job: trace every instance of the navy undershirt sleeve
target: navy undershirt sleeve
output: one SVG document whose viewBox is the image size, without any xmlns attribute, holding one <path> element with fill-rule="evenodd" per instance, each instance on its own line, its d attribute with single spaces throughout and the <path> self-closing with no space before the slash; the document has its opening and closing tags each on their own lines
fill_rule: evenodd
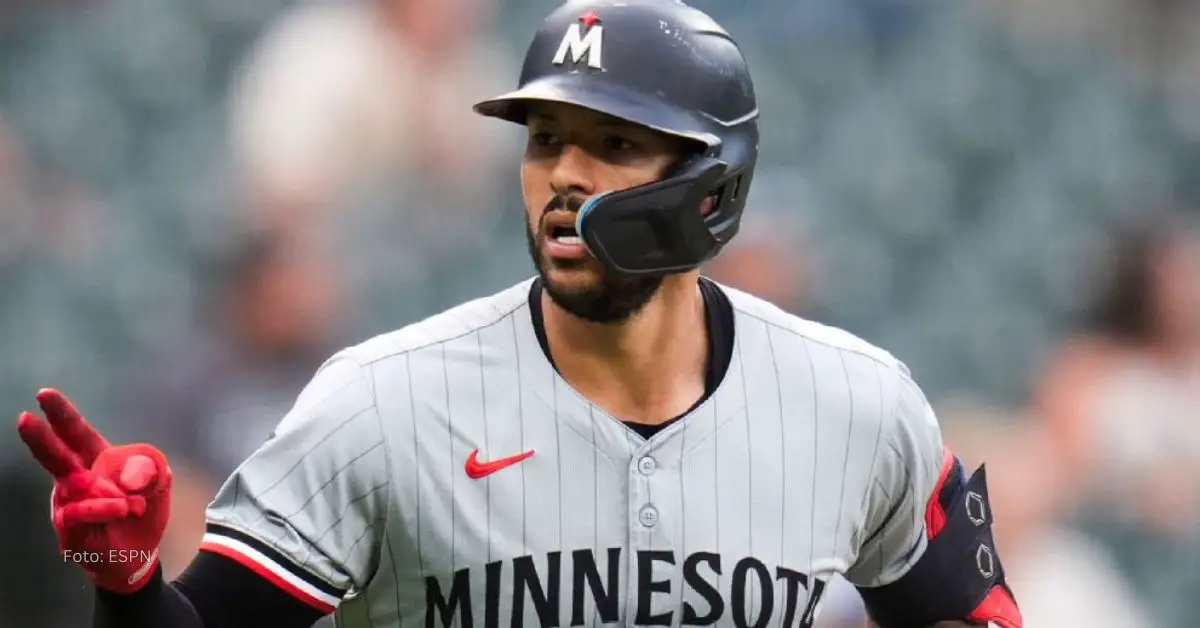
<svg viewBox="0 0 1200 628">
<path fill-rule="evenodd" d="M 296 599 L 233 560 L 202 551 L 173 583 L 165 583 L 160 566 L 149 584 L 133 595 L 120 595 L 102 591 L 97 591 L 93 628 L 261 628 L 266 625 L 275 628 L 310 628 L 322 617 L 319 612 Z"/>
</svg>

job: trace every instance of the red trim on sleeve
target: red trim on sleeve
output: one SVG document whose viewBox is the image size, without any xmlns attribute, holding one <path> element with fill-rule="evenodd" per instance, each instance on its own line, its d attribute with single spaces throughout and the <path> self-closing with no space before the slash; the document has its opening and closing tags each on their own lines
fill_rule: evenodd
<svg viewBox="0 0 1200 628">
<path fill-rule="evenodd" d="M 322 613 L 323 616 L 333 613 L 336 608 L 311 596 L 285 580 L 266 567 L 236 551 L 228 547 L 212 543 L 202 543 L 199 549 L 228 558 L 249 569 L 278 588 L 300 601 Z"/>
<path fill-rule="evenodd" d="M 992 588 L 984 600 L 967 618 L 970 621 L 988 625 L 994 624 L 1002 628 L 1023 628 L 1023 618 L 1014 598 L 1006 587 L 997 585 Z"/>
<path fill-rule="evenodd" d="M 938 481 L 928 500 L 925 518 L 927 535 L 929 539 L 936 537 L 945 526 L 947 515 L 939 499 L 941 493 L 950 475 L 954 465 L 954 457 L 948 447 L 943 446 L 942 464 Z"/>
</svg>

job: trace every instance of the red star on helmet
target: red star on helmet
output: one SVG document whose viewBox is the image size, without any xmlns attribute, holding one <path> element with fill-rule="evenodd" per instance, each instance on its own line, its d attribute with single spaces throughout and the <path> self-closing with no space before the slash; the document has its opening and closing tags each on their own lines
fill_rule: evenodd
<svg viewBox="0 0 1200 628">
<path fill-rule="evenodd" d="M 585 30 L 602 21 L 600 19 L 594 10 L 590 10 L 586 13 L 578 18 L 583 23 Z"/>
</svg>

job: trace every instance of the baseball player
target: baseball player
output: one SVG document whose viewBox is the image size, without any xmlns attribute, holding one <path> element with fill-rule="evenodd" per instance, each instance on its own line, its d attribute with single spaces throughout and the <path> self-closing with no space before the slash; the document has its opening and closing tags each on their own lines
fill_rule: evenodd
<svg viewBox="0 0 1200 628">
<path fill-rule="evenodd" d="M 697 269 L 735 235 L 754 171 L 759 140 L 757 103 L 745 60 L 734 40 L 706 14 L 673 0 L 571 0 L 546 18 L 528 50 L 517 91 L 477 104 L 476 112 L 527 126 L 529 138 L 521 166 L 528 241 L 537 277 L 337 353 L 320 368 L 268 441 L 233 473 L 211 504 L 202 549 L 178 580 L 165 583 L 155 550 L 168 517 L 171 471 L 162 453 L 148 444 L 111 446 L 53 389 L 37 394 L 45 419 L 25 412 L 17 428 L 34 455 L 55 478 L 52 513 L 64 560 L 78 562 L 96 584 L 96 628 L 305 628 L 329 613 L 345 628 L 552 626 L 812 626 L 829 579 L 839 574 L 858 586 L 876 622 L 884 628 L 985 625 L 1021 628 L 1021 618 L 995 551 L 983 469 L 968 477 L 943 445 L 936 419 L 918 387 L 898 359 L 850 334 L 794 317 L 761 300 L 702 278 Z"/>
</svg>

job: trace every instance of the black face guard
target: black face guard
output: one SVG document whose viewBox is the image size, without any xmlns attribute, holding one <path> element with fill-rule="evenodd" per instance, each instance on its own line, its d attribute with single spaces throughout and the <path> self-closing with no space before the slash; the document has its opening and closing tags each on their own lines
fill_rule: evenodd
<svg viewBox="0 0 1200 628">
<path fill-rule="evenodd" d="M 700 210 L 704 199 L 716 195 L 727 167 L 725 163 L 711 157 L 699 157 L 689 160 L 662 180 L 628 189 L 594 196 L 583 204 L 576 217 L 576 230 L 596 259 L 608 270 L 630 276 L 658 276 L 689 271 L 698 267 L 717 253 L 723 244 L 712 232 Z"/>
</svg>

